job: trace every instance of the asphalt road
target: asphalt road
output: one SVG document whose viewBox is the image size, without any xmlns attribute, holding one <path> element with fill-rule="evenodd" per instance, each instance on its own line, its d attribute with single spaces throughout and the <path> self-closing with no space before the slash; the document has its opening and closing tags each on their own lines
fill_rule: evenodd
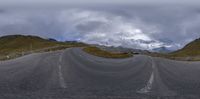
<svg viewBox="0 0 200 99">
<path fill-rule="evenodd" d="M 88 54 L 84 52 L 79 48 L 73 48 L 62 51 L 43 53 L 37 54 L 33 54 L 25 56 L 12 60 L 0 62 L 0 99 L 200 99 L 200 62 L 187 62 L 175 61 L 159 58 L 155 58 L 147 56 L 142 55 L 138 55 L 130 58 L 122 59 L 109 59 L 98 57 Z"/>
</svg>

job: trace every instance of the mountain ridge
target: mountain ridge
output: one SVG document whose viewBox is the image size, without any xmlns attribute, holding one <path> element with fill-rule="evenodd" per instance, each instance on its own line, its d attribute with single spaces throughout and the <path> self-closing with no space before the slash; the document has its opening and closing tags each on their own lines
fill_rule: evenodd
<svg viewBox="0 0 200 99">
<path fill-rule="evenodd" d="M 184 57 L 187 56 L 200 56 L 200 38 L 198 39 L 197 39 L 187 44 L 181 49 L 178 50 L 171 53 L 170 54 L 174 56 Z"/>
<path fill-rule="evenodd" d="M 78 42 L 75 43 L 61 42 L 51 39 L 47 39 L 39 37 L 40 36 L 26 35 L 6 35 L 8 36 L 4 36 L 0 37 L 0 60 L 7 58 L 13 57 L 13 58 L 24 55 L 26 53 L 39 52 L 43 52 L 57 50 L 64 49 L 70 47 L 74 47 L 85 46 L 85 44 Z"/>
</svg>

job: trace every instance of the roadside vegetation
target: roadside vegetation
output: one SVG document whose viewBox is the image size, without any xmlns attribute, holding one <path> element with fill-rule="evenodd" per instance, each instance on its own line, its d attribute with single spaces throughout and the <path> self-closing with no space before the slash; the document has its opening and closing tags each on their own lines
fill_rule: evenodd
<svg viewBox="0 0 200 99">
<path fill-rule="evenodd" d="M 83 48 L 84 51 L 90 54 L 101 57 L 110 58 L 126 58 L 134 56 L 133 55 L 129 53 L 114 52 L 109 52 L 96 47 L 90 46 L 91 47 L 87 47 Z"/>
<path fill-rule="evenodd" d="M 153 57 L 159 57 L 173 60 L 182 61 L 200 61 L 200 56 L 199 55 L 195 56 L 178 56 L 171 53 L 167 54 L 159 53 L 147 53 L 149 54 L 145 54 Z"/>
<path fill-rule="evenodd" d="M 82 43 L 76 42 L 59 42 L 55 40 L 51 39 L 44 39 L 36 36 L 32 36 L 16 35 L 8 35 L 10 36 L 6 36 L 0 37 L 0 60 L 6 60 L 11 59 L 25 55 L 33 53 L 44 52 L 60 50 L 65 49 L 71 47 L 80 47 L 85 46 L 87 45 Z"/>
</svg>

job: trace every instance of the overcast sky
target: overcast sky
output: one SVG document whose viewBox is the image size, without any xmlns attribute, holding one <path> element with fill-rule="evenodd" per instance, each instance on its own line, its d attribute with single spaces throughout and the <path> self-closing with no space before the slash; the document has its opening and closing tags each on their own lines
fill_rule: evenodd
<svg viewBox="0 0 200 99">
<path fill-rule="evenodd" d="M 8 5 L 14 5 L 29 4 L 33 5 L 34 4 L 87 4 L 102 3 L 117 4 L 115 3 L 122 4 L 159 4 L 163 3 L 162 4 L 166 3 L 171 4 L 198 4 L 199 2 L 199 0 L 1 0 L 1 4 L 3 5 L 7 4 Z"/>
<path fill-rule="evenodd" d="M 25 34 L 36 35 L 41 36 L 47 38 L 55 38 L 59 40 L 76 40 L 89 43 L 101 44 L 106 45 L 121 46 L 133 48 L 147 49 L 151 49 L 160 47 L 164 46 L 173 49 L 177 49 L 182 47 L 189 42 L 197 38 L 200 38 L 200 8 L 199 6 L 200 2 L 196 0 L 136 0 L 116 0 L 111 0 L 107 2 L 109 0 L 102 0 L 98 1 L 92 0 L 74 0 L 70 2 L 66 0 L 0 0 L 0 36 L 6 35 L 19 34 Z"/>
</svg>

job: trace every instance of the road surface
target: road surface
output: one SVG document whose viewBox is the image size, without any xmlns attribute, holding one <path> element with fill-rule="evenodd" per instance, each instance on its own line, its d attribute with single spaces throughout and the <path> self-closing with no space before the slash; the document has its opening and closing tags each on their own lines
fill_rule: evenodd
<svg viewBox="0 0 200 99">
<path fill-rule="evenodd" d="M 79 48 L 71 48 L 62 51 L 43 53 L 27 55 L 13 60 L 5 61 L 0 62 L 0 99 L 200 99 L 200 62 L 187 62 L 175 61 L 159 58 L 155 58 L 147 56 L 141 55 L 135 55 L 134 57 L 122 59 L 108 59 L 95 56 L 88 54 L 84 52 Z"/>
</svg>

